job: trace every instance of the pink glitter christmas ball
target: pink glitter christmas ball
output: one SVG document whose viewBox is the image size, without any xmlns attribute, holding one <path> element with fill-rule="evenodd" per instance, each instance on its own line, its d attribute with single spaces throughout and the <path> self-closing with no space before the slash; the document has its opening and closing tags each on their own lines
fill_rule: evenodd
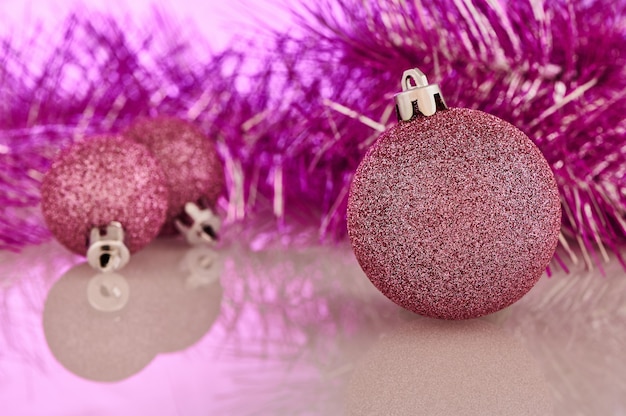
<svg viewBox="0 0 626 416">
<path fill-rule="evenodd" d="M 548 164 L 536 146 L 516 127 L 498 118 L 477 110 L 453 108 L 397 125 L 382 134 L 365 156 L 357 170 L 351 187 L 348 205 L 348 231 L 355 255 L 367 276 L 379 290 L 398 305 L 424 316 L 447 319 L 468 319 L 495 312 L 515 302 L 531 289 L 545 270 L 556 248 L 560 229 L 561 211 L 557 185 Z"/>
<path fill-rule="evenodd" d="M 42 184 L 42 211 L 49 229 L 62 244 L 78 254 L 85 255 L 90 232 L 93 227 L 104 227 L 112 221 L 120 222 L 125 232 L 125 243 L 131 253 L 138 251 L 155 238 L 164 221 L 167 208 L 167 190 L 161 168 L 145 146 L 116 136 L 102 136 L 75 144 L 60 155 L 44 178 Z"/>
<path fill-rule="evenodd" d="M 164 172 L 169 190 L 169 198 L 167 218 L 161 233 L 165 235 L 177 234 L 173 221 L 183 213 L 184 205 L 188 202 L 200 202 L 212 209 L 224 190 L 224 174 L 222 162 L 217 152 L 214 142 L 209 139 L 194 125 L 186 121 L 171 117 L 159 117 L 152 119 L 144 118 L 136 121 L 126 132 L 126 136 L 148 147 L 160 164 Z"/>
</svg>

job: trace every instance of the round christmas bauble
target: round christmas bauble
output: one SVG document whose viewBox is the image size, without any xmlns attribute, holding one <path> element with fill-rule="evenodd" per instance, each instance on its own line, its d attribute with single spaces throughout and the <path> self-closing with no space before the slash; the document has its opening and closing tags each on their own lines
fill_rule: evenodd
<svg viewBox="0 0 626 416">
<path fill-rule="evenodd" d="M 159 163 L 164 171 L 169 191 L 169 196 L 167 218 L 162 230 L 162 234 L 169 235 L 177 233 L 173 222 L 184 213 L 185 204 L 189 202 L 198 203 L 213 209 L 218 199 L 222 194 L 225 186 L 223 166 L 214 143 L 208 138 L 194 125 L 188 122 L 177 118 L 160 116 L 156 118 L 145 118 L 137 120 L 125 133 L 126 136 L 148 147 Z"/>
<path fill-rule="evenodd" d="M 161 168 L 145 146 L 118 136 L 102 136 L 74 144 L 56 160 L 42 181 L 42 211 L 47 225 L 58 241 L 77 254 L 86 255 L 92 228 L 103 229 L 113 222 L 121 223 L 124 233 L 124 242 L 131 253 L 138 251 L 155 238 L 165 219 L 168 193 Z"/>
<path fill-rule="evenodd" d="M 533 287 L 549 263 L 557 245 L 561 218 L 559 193 L 551 169 L 539 150 L 523 132 L 499 118 L 477 110 L 451 108 L 438 111 L 428 116 L 419 115 L 408 121 L 403 121 L 383 133 L 367 153 L 355 173 L 348 202 L 348 232 L 357 259 L 367 276 L 382 293 L 400 306 L 425 316 L 447 319 L 468 319 L 495 312 L 515 302 Z"/>
</svg>

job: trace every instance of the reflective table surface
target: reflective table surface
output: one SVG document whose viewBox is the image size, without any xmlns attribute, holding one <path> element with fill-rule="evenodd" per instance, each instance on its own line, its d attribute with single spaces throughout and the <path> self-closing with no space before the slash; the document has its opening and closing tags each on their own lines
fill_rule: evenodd
<svg viewBox="0 0 626 416">
<path fill-rule="evenodd" d="M 2 328 L 0 335 L 0 401 L 3 415 L 410 415 L 497 414 L 626 415 L 626 275 L 614 259 L 604 268 L 605 275 L 576 265 L 570 274 L 558 271 L 551 277 L 544 276 L 535 288 L 518 303 L 494 315 L 476 320 L 452 322 L 421 318 L 396 306 L 379 293 L 362 273 L 347 244 L 317 246 L 290 244 L 264 244 L 263 250 L 228 242 L 218 249 L 191 248 L 179 240 L 161 240 L 134 256 L 128 266 L 116 275 L 101 276 L 55 242 L 28 248 L 20 254 L 0 252 L 0 309 Z"/>
</svg>

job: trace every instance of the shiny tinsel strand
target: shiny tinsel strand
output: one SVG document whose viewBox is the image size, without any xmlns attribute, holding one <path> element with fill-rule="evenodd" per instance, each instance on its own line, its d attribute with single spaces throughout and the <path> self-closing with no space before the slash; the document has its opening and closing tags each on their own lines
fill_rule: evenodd
<svg viewBox="0 0 626 416">
<path fill-rule="evenodd" d="M 418 67 L 428 74 L 430 81 L 439 83 L 449 105 L 480 109 L 511 122 L 529 135 L 542 151 L 553 169 L 561 192 L 564 213 L 562 247 L 574 261 L 578 261 L 566 238 L 574 239 L 582 250 L 583 261 L 590 267 L 608 260 L 607 251 L 615 251 L 620 262 L 619 248 L 626 240 L 626 190 L 624 146 L 626 139 L 626 1 L 524 0 L 520 1 L 460 0 L 398 2 L 345 0 L 324 0 L 310 6 L 306 13 L 294 12 L 303 29 L 295 35 L 276 34 L 279 41 L 287 44 L 295 62 L 293 70 L 304 94 L 295 102 L 306 102 L 308 116 L 304 127 L 309 151 L 301 153 L 315 154 L 314 177 L 332 171 L 323 224 L 331 224 L 336 229 L 343 229 L 346 192 L 354 166 L 382 128 L 393 122 L 392 94 L 399 90 L 398 80 L 405 68 Z"/>
<path fill-rule="evenodd" d="M 224 67 L 237 72 L 238 53 L 229 51 L 202 59 L 197 57 L 197 50 L 208 49 L 200 35 L 193 36 L 194 50 L 189 38 L 181 34 L 181 27 L 169 23 L 164 16 L 156 14 L 148 24 L 129 27 L 114 18 L 96 13 L 69 16 L 60 26 L 63 30 L 58 37 L 37 30 L 28 42 L 18 47 L 10 35 L 0 43 L 0 105 L 4 108 L 0 113 L 0 249 L 14 249 L 44 240 L 49 236 L 38 211 L 41 179 L 60 150 L 73 142 L 92 135 L 120 131 L 140 116 L 167 114 L 191 120 L 205 130 L 215 117 L 223 114 L 224 108 L 215 109 L 224 96 L 231 93 L 232 85 L 215 80 L 225 77 Z M 162 27 L 161 31 L 153 31 L 152 27 Z"/>
</svg>

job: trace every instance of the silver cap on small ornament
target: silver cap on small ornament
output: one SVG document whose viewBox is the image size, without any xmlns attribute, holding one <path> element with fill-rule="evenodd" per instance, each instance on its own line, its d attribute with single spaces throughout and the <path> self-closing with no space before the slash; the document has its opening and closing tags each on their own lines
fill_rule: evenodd
<svg viewBox="0 0 626 416">
<path fill-rule="evenodd" d="M 114 221 L 107 225 L 104 231 L 97 227 L 92 228 L 90 234 L 89 247 L 87 253 L 87 259 L 89 264 L 94 268 L 104 273 L 116 271 L 124 267 L 128 262 L 130 258 L 130 252 L 124 242 L 124 231 L 121 223 Z"/>
<path fill-rule="evenodd" d="M 193 202 L 187 202 L 184 208 L 184 212 L 192 224 L 186 224 L 180 219 L 175 219 L 175 226 L 183 236 L 187 239 L 188 243 L 195 245 L 199 244 L 214 243 L 219 239 L 218 234 L 221 225 L 221 221 L 215 212 L 209 208 L 204 208 Z"/>
</svg>

